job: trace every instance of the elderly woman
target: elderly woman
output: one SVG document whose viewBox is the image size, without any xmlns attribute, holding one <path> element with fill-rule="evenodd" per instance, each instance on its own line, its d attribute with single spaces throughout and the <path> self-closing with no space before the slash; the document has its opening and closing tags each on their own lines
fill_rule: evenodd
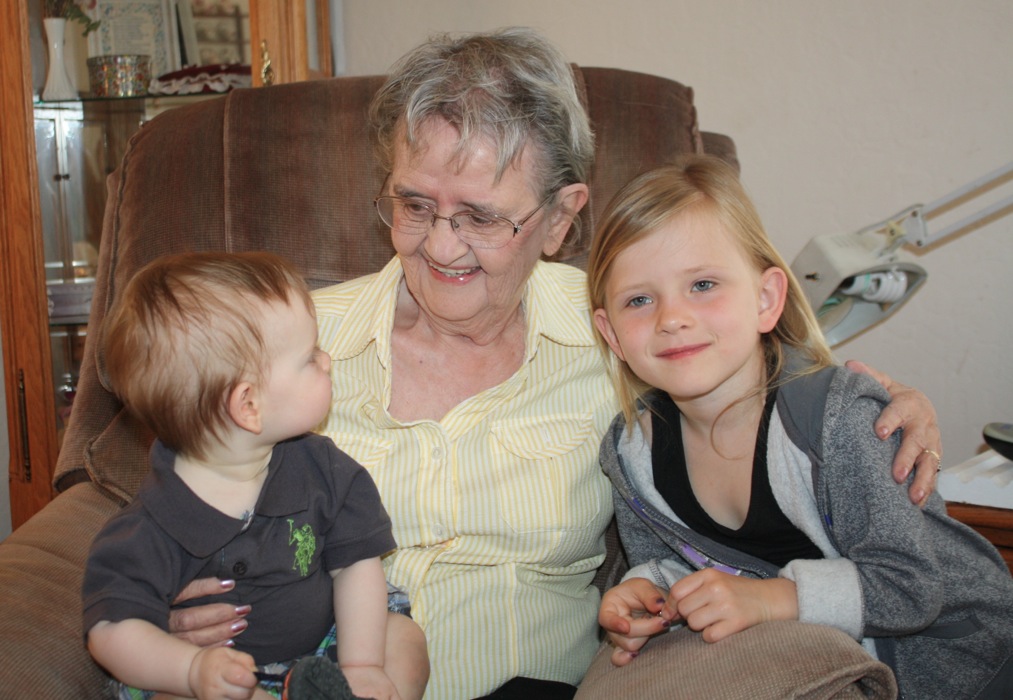
<svg viewBox="0 0 1013 700">
<path fill-rule="evenodd" d="M 517 678 L 541 679 L 527 695 L 562 690 L 565 698 L 582 677 L 598 645 L 596 618 L 599 596 L 591 581 L 604 556 L 603 534 L 612 515 L 609 483 L 597 464 L 599 441 L 618 408 L 589 320 L 584 274 L 573 267 L 541 261 L 559 250 L 587 199 L 593 137 L 566 60 L 530 30 L 516 29 L 458 39 L 441 38 L 422 45 L 399 61 L 370 109 L 382 165 L 389 174 L 376 202 L 377 214 L 390 229 L 397 255 L 381 272 L 316 293 L 321 347 L 331 355 L 335 387 L 332 412 L 322 431 L 369 470 L 391 515 L 398 549 L 385 560 L 387 579 L 410 597 L 412 615 L 426 632 L 432 668 L 428 698 L 474 698 Z M 898 385 L 900 395 L 880 420 L 888 434 L 909 414 L 927 417 L 907 427 L 908 456 L 939 445 L 932 410 L 923 396 Z M 224 606 L 209 606 L 176 622 L 206 644 L 242 626 Z M 933 463 L 914 487 L 919 500 L 932 483 Z M 897 468 L 905 477 L 914 458 Z"/>
</svg>

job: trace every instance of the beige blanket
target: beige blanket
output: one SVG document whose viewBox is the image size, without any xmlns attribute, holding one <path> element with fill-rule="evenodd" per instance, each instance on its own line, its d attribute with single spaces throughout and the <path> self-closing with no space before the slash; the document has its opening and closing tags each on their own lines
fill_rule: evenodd
<svg viewBox="0 0 1013 700">
<path fill-rule="evenodd" d="M 833 628 L 796 622 L 772 622 L 756 626 L 713 644 L 706 643 L 699 634 L 683 628 L 652 639 L 633 662 L 620 669 L 610 663 L 612 647 L 604 642 L 577 692 L 576 700 L 670 700 L 711 698 L 725 700 L 856 698 L 897 698 L 897 686 L 892 673 L 886 665 L 874 659 L 855 641 L 842 632 Z"/>
</svg>

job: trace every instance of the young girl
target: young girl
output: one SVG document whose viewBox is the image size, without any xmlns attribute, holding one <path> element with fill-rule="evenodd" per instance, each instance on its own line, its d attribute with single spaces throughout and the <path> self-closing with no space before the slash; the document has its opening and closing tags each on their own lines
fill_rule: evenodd
<svg viewBox="0 0 1013 700">
<path fill-rule="evenodd" d="M 618 666 L 631 661 L 651 636 L 681 622 L 713 642 L 765 621 L 787 619 L 830 625 L 848 633 L 894 670 L 903 697 L 1013 697 L 1013 579 L 997 552 L 975 532 L 946 516 L 943 500 L 934 493 L 923 510 L 912 504 L 889 471 L 900 436 L 881 442 L 871 428 L 888 395 L 870 378 L 836 367 L 798 283 L 769 241 L 733 170 L 711 157 L 697 157 L 642 175 L 615 195 L 590 252 L 588 279 L 595 324 L 610 352 L 610 365 L 623 409 L 602 442 L 601 463 L 613 482 L 620 533 L 633 569 L 601 602 L 600 621 L 617 647 L 612 659 Z"/>
</svg>

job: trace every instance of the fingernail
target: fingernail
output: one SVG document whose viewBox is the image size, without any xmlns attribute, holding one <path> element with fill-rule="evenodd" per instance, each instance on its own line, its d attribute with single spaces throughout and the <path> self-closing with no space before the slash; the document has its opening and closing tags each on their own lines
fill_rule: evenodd
<svg viewBox="0 0 1013 700">
<path fill-rule="evenodd" d="M 248 622 L 245 620 L 239 620 L 232 624 L 230 628 L 233 634 L 237 634 L 245 630 L 248 626 Z"/>
<path fill-rule="evenodd" d="M 224 642 L 224 646 L 229 647 L 234 647 L 235 645 L 235 641 L 231 639 L 229 639 Z"/>
<path fill-rule="evenodd" d="M 665 601 L 665 599 L 663 598 L 658 598 L 656 601 L 657 605 L 658 604 L 664 605 Z"/>
<path fill-rule="evenodd" d="M 639 657 L 639 652 L 630 652 L 629 654 L 631 658 L 636 658 L 638 655 Z"/>
<path fill-rule="evenodd" d="M 252 609 L 251 605 L 247 604 L 248 605 L 237 606 L 235 609 L 235 614 L 238 616 L 244 616 L 250 613 Z"/>
<path fill-rule="evenodd" d="M 231 590 L 235 585 L 235 580 L 221 580 L 220 583 L 220 587 L 224 590 Z"/>
</svg>

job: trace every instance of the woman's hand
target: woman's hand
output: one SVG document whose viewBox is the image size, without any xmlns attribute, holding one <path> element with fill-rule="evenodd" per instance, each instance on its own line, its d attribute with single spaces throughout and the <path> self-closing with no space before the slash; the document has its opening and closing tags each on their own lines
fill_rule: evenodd
<svg viewBox="0 0 1013 700">
<path fill-rule="evenodd" d="M 697 571 L 681 579 L 672 586 L 661 616 L 667 618 L 681 617 L 692 630 L 701 632 L 705 641 L 716 642 L 730 635 L 761 623 L 776 620 L 798 619 L 797 593 L 794 581 L 782 578 L 760 580 L 734 575 L 710 568 Z"/>
<path fill-rule="evenodd" d="M 645 578 L 632 578 L 617 585 L 604 594 L 599 613 L 599 623 L 608 634 L 610 641 L 615 647 L 611 660 L 614 665 L 623 666 L 632 661 L 649 638 L 663 631 L 671 625 L 672 611 L 667 619 L 660 614 L 665 605 L 666 592 Z"/>
<path fill-rule="evenodd" d="M 891 401 L 884 409 L 876 423 L 875 430 L 878 437 L 885 439 L 898 429 L 903 429 L 902 442 L 893 462 L 893 477 L 899 483 L 903 483 L 913 468 L 917 471 L 909 490 L 909 499 L 922 507 L 934 489 L 942 453 L 941 438 L 935 410 L 928 398 L 921 392 L 893 380 L 888 376 L 858 361 L 853 360 L 845 363 L 850 370 L 867 374 L 880 383 L 890 393 Z"/>
<path fill-rule="evenodd" d="M 250 611 L 250 605 L 236 606 L 225 603 L 171 610 L 169 624 L 170 632 L 175 636 L 200 647 L 233 646 L 232 638 L 244 631 L 248 624 L 244 618 Z M 174 604 L 197 598 L 223 593 L 234 588 L 236 582 L 229 580 L 222 581 L 212 578 L 196 580 L 187 585 L 175 600 Z"/>
</svg>

